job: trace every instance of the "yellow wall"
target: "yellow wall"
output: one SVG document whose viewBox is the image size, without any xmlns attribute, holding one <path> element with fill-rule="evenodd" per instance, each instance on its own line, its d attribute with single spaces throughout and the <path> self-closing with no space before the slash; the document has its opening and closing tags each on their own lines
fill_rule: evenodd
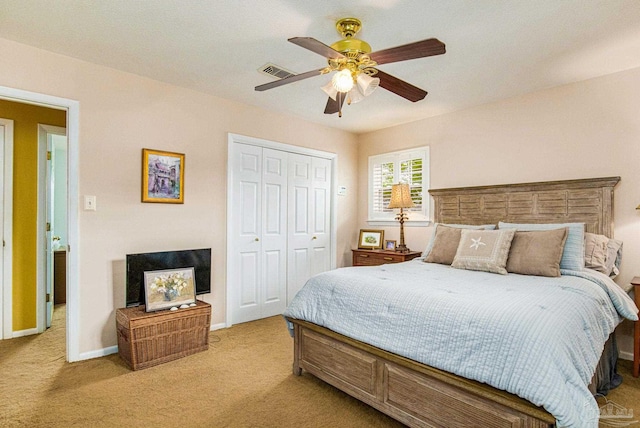
<svg viewBox="0 0 640 428">
<path fill-rule="evenodd" d="M 13 227 L 13 332 L 36 328 L 36 267 L 37 175 L 38 123 L 66 127 L 66 112 L 42 107 L 0 100 L 0 117 L 14 120 L 13 210 L 14 214 Z"/>
</svg>

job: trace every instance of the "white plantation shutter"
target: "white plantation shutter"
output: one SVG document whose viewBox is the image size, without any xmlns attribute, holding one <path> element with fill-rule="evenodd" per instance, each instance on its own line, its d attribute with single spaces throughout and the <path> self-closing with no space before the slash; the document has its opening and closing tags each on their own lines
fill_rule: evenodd
<svg viewBox="0 0 640 428">
<path fill-rule="evenodd" d="M 394 162 L 383 162 L 374 165 L 373 180 L 373 187 L 374 191 L 372 197 L 373 199 L 374 211 L 380 213 L 389 212 L 393 211 L 387 208 L 391 198 L 391 185 L 394 184 Z"/>
<path fill-rule="evenodd" d="M 398 183 L 405 183 L 409 184 L 413 201 L 415 206 L 404 211 L 409 213 L 409 221 L 428 221 L 428 199 L 424 194 L 428 188 L 428 147 L 384 154 L 369 157 L 369 204 L 368 221 L 395 221 L 396 210 L 387 208 L 391 197 L 391 185 Z M 423 198 L 427 201 L 423 204 Z"/>
</svg>

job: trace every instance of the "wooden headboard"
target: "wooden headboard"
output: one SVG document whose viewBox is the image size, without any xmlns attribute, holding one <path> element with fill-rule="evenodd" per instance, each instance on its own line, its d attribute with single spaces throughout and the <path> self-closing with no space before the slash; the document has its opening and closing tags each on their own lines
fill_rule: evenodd
<svg viewBox="0 0 640 428">
<path fill-rule="evenodd" d="M 613 237 L 613 189 L 620 180 L 620 177 L 584 179 L 544 182 L 428 190 L 435 202 L 434 221 L 440 223 L 481 224 L 496 224 L 500 221 L 519 223 L 551 223 L 582 222 L 586 223 L 586 231 Z"/>
</svg>

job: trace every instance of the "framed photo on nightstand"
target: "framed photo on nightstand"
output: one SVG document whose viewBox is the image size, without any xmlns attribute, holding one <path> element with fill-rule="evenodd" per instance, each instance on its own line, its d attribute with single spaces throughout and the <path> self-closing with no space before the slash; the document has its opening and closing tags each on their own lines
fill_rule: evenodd
<svg viewBox="0 0 640 428">
<path fill-rule="evenodd" d="M 361 229 L 359 237 L 358 246 L 359 249 L 382 249 L 384 236 L 384 230 L 371 230 Z"/>
</svg>

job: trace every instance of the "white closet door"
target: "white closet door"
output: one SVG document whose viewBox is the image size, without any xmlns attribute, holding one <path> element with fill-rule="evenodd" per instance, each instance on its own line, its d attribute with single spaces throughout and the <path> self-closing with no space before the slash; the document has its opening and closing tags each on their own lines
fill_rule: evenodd
<svg viewBox="0 0 640 428">
<path fill-rule="evenodd" d="M 331 269 L 330 232 L 330 220 L 331 176 L 331 161 L 327 159 L 313 157 L 311 166 L 312 170 L 312 209 L 313 215 L 311 249 L 311 257 L 310 276 L 329 270 Z"/>
<path fill-rule="evenodd" d="M 261 244 L 260 239 L 262 234 L 260 216 L 261 218 L 262 178 L 262 149 L 247 145 L 237 144 L 234 148 L 233 160 L 234 164 L 233 203 L 234 217 L 231 222 L 234 226 L 236 239 L 235 254 L 230 255 L 233 259 L 233 271 L 229 274 L 230 287 L 233 309 L 233 324 L 259 318 L 260 314 L 259 296 L 260 292 L 261 262 Z"/>
<path fill-rule="evenodd" d="M 287 267 L 287 191 L 288 187 L 287 164 L 287 153 L 281 151 L 264 148 L 263 153 L 262 231 L 262 285 L 261 289 L 263 293 L 261 297 L 262 311 L 261 318 L 281 314 L 285 310 L 287 303 L 286 297 L 287 283 L 286 271 Z"/>
<path fill-rule="evenodd" d="M 290 302 L 311 276 L 320 272 L 330 269 L 330 203 L 331 161 L 304 155 L 289 154 L 289 207 L 288 274 L 287 302 Z"/>
<path fill-rule="evenodd" d="M 231 220 L 236 240 L 236 251 L 229 256 L 233 258 L 229 277 L 233 312 L 232 320 L 234 324 L 262 318 L 282 313 L 286 306 L 286 218 L 287 170 L 286 153 L 243 144 L 236 144 L 232 158 L 234 171 L 233 196 L 232 194 L 234 216 Z"/>
</svg>

